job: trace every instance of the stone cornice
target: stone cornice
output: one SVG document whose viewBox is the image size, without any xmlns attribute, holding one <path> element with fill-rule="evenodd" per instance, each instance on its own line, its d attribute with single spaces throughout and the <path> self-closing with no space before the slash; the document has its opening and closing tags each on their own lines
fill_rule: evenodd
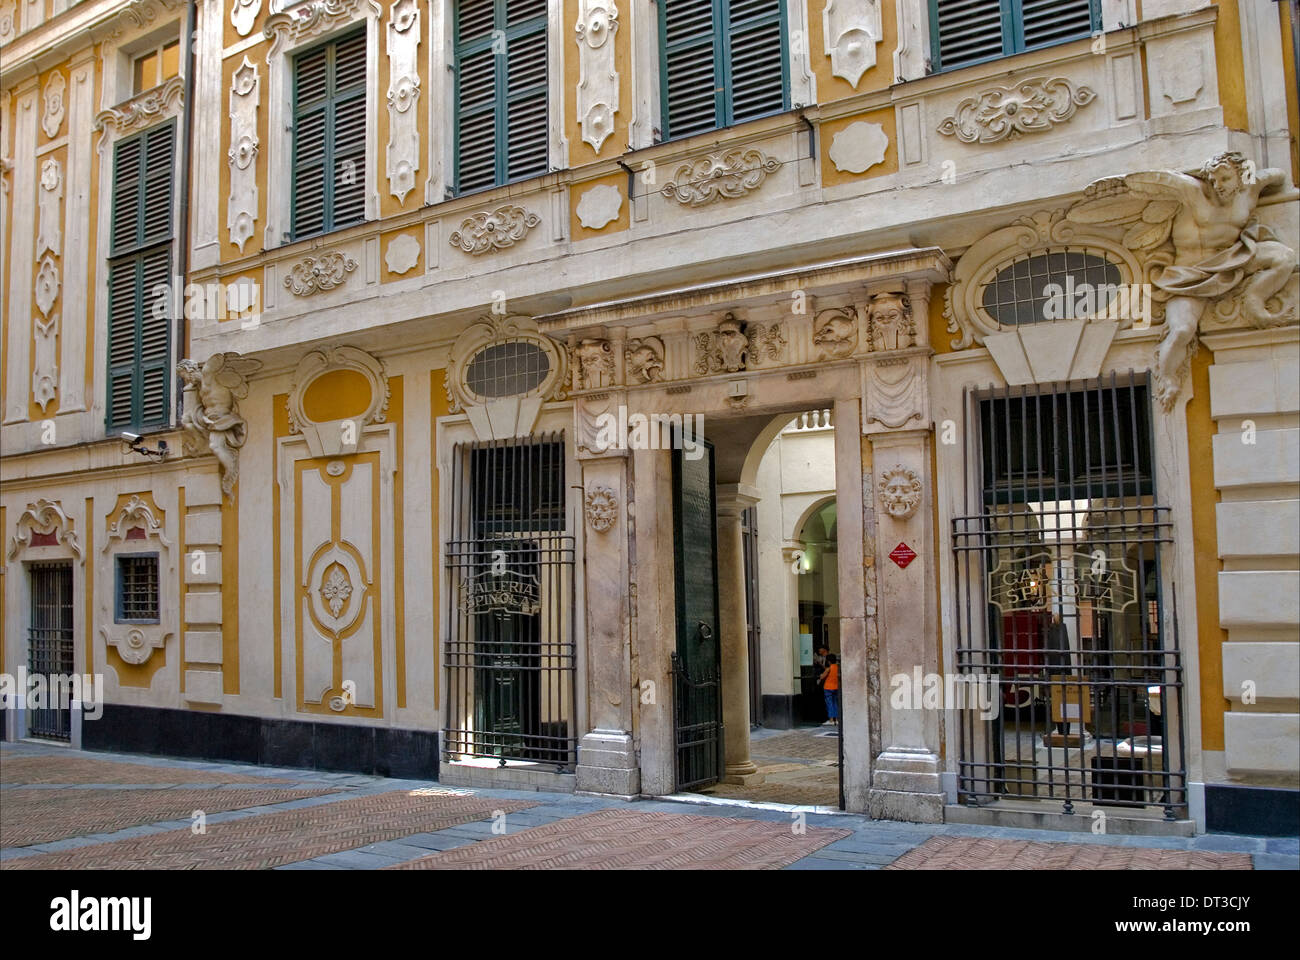
<svg viewBox="0 0 1300 960">
<path fill-rule="evenodd" d="M 647 321 L 661 315 L 705 311 L 736 304 L 746 299 L 769 298 L 803 290 L 815 293 L 818 288 L 859 286 L 870 281 L 905 277 L 945 282 L 951 269 L 951 262 L 939 247 L 888 252 L 810 265 L 793 269 L 753 274 L 732 279 L 591 305 L 537 317 L 539 328 L 547 333 L 575 330 L 606 324 L 627 325 Z"/>
</svg>

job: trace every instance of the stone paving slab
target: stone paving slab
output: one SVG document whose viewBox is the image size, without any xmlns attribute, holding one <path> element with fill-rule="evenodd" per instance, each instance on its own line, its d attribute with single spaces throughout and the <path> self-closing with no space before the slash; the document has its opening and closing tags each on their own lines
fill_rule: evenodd
<svg viewBox="0 0 1300 960">
<path fill-rule="evenodd" d="M 249 817 L 209 826 L 205 834 L 194 834 L 187 829 L 133 837 L 74 850 L 29 856 L 0 862 L 1 869 L 263 869 L 348 851 L 381 841 L 401 839 L 413 833 L 427 833 L 493 816 L 498 811 L 510 812 L 526 808 L 529 804 L 450 791 L 402 791 L 354 796 L 326 804 Z"/>
<path fill-rule="evenodd" d="M 60 755 L 52 751 L 35 754 L 23 754 L 7 749 L 0 752 L 0 784 L 87 784 L 104 785 L 127 784 L 210 784 L 214 783 L 273 784 L 284 782 L 267 776 L 253 775 L 174 765 L 163 766 L 104 759 L 74 753 Z"/>
<path fill-rule="evenodd" d="M 629 809 L 611 808 L 496 838 L 399 865 L 390 869 L 776 869 L 790 864 L 836 840 L 849 835 L 848 831 L 812 827 L 797 835 L 790 826 L 747 820 L 666 813 L 642 813 Z"/>
<path fill-rule="evenodd" d="M 197 809 L 209 813 L 303 799 L 329 793 L 327 788 L 296 789 L 244 788 L 233 789 L 178 789 L 137 791 L 113 789 L 56 791 L 13 788 L 4 791 L 0 807 L 0 848 L 23 847 L 92 834 L 118 831 L 163 821 L 189 819 Z"/>
<path fill-rule="evenodd" d="M 1252 870 L 1251 856 L 1241 853 L 1220 853 L 1195 850 L 1169 850 L 1088 844 L 1051 843 L 964 837 L 937 836 L 893 862 L 886 869 L 952 870 L 956 869 L 1109 870 Z"/>
</svg>

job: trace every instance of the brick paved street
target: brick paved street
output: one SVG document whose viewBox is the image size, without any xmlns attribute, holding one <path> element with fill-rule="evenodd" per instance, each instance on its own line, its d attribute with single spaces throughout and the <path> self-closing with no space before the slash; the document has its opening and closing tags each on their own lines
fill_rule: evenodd
<svg viewBox="0 0 1300 960">
<path fill-rule="evenodd" d="M 871 820 L 863 816 L 792 810 L 775 806 L 708 803 L 698 796 L 629 802 L 570 794 L 474 789 L 339 773 L 81 752 L 22 742 L 0 746 L 0 869 L 369 869 L 393 867 L 412 869 L 699 869 L 960 869 L 973 866 L 1018 869 L 1091 868 L 1300 869 L 1300 843 L 1296 839 L 1209 835 L 1190 838 L 1111 836 L 957 824 L 923 825 Z M 205 833 L 192 833 L 190 815 L 195 808 L 206 811 Z"/>
</svg>

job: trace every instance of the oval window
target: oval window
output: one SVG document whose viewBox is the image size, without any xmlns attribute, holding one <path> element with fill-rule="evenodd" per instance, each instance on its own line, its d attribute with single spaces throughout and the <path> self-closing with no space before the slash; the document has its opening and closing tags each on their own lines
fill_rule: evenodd
<svg viewBox="0 0 1300 960">
<path fill-rule="evenodd" d="M 465 381 L 469 390 L 480 397 L 491 399 L 527 394 L 543 383 L 550 371 L 550 360 L 545 350 L 535 343 L 527 341 L 514 341 L 490 345 L 478 352 L 470 362 L 466 370 Z"/>
<path fill-rule="evenodd" d="M 1117 295 L 1122 279 L 1118 266 L 1098 254 L 1085 251 L 1066 249 L 1022 258 L 1000 269 L 985 285 L 982 302 L 984 309 L 993 320 L 1005 326 L 1036 323 L 1047 320 L 1088 318 L 1106 310 Z"/>
</svg>

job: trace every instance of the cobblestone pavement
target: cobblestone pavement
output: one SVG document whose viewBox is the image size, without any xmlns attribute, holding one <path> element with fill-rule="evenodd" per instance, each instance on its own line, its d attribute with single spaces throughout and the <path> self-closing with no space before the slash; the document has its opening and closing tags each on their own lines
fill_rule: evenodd
<svg viewBox="0 0 1300 960">
<path fill-rule="evenodd" d="M 851 831 L 814 827 L 795 834 L 786 824 L 669 813 L 640 813 L 632 809 L 607 809 L 537 827 L 524 832 L 436 854 L 398 866 L 392 869 L 773 869 L 787 866 L 820 848 L 851 835 Z"/>
<path fill-rule="evenodd" d="M 839 801 L 838 738 L 831 727 L 803 727 L 789 732 L 763 730 L 755 731 L 751 738 L 751 759 L 763 777 L 763 782 L 746 785 L 720 783 L 699 791 L 706 796 L 761 802 L 770 802 L 835 808 Z"/>
<path fill-rule="evenodd" d="M 0 848 L 31 846 L 67 838 L 116 831 L 160 821 L 190 819 L 197 810 L 205 815 L 235 809 L 274 804 L 330 793 L 323 788 L 293 789 L 240 788 L 232 789 L 95 789 L 59 790 L 16 788 L 0 792 Z"/>
<path fill-rule="evenodd" d="M 1250 855 L 1242 853 L 1219 853 L 1204 851 L 1059 844 L 985 838 L 953 837 L 932 837 L 926 843 L 904 855 L 884 869 L 895 870 L 1013 869 L 1066 870 L 1088 869 L 1105 870 L 1247 870 L 1252 868 Z"/>
<path fill-rule="evenodd" d="M 759 867 L 803 870 L 932 867 L 938 856 L 974 858 L 951 840 L 991 841 L 979 854 L 981 867 L 1000 856 L 1014 869 L 1052 868 L 1068 858 L 1072 867 L 1167 866 L 1164 853 L 1184 854 L 1177 862 L 1196 867 L 1213 865 L 1202 853 L 1236 854 L 1241 867 L 1300 870 L 1300 840 L 1210 834 L 1192 838 L 1112 836 L 955 824 L 922 825 L 870 820 L 863 816 L 705 800 L 697 795 L 629 802 L 582 795 L 443 787 L 438 784 L 336 773 L 75 751 L 25 742 L 0 746 L 0 807 L 7 809 L 15 798 L 29 824 L 45 819 L 60 838 L 45 841 L 15 833 L 15 845 L 0 849 L 0 868 L 115 869 L 173 868 L 369 869 L 393 866 L 595 868 Z M 58 813 L 77 809 L 120 809 L 132 825 Z M 222 813 L 193 801 L 194 791 L 229 803 Z M 206 810 L 205 834 L 191 832 L 191 810 Z"/>
</svg>

